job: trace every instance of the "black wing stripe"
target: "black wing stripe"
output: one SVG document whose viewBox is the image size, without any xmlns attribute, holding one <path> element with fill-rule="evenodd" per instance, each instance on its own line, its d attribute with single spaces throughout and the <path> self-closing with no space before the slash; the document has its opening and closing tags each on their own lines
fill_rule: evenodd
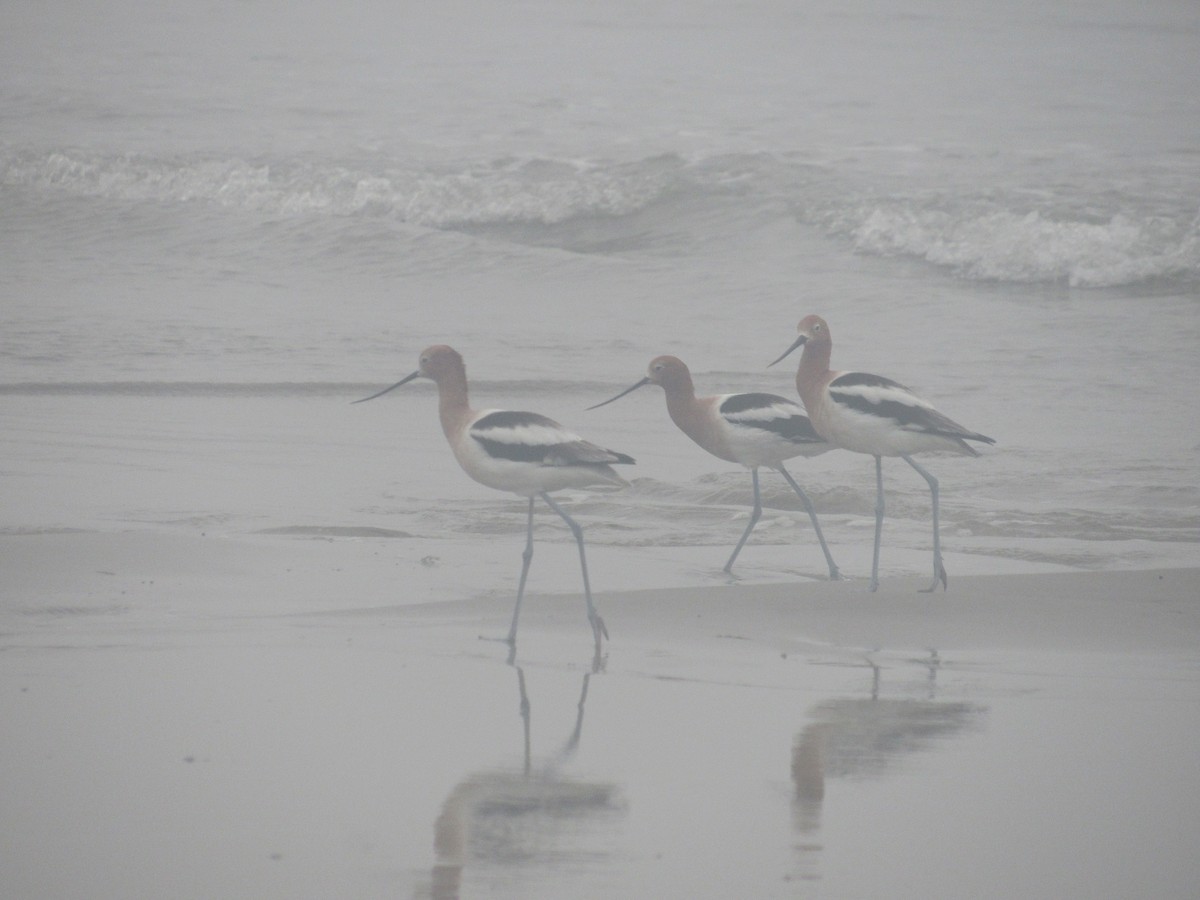
<svg viewBox="0 0 1200 900">
<path fill-rule="evenodd" d="M 720 404 L 719 412 L 738 427 L 755 428 L 771 432 L 793 443 L 820 443 L 824 441 L 816 432 L 808 418 L 797 404 L 780 396 L 767 393 L 747 393 L 732 395 Z M 760 410 L 771 410 L 781 414 L 761 418 L 746 414 Z"/>
</svg>

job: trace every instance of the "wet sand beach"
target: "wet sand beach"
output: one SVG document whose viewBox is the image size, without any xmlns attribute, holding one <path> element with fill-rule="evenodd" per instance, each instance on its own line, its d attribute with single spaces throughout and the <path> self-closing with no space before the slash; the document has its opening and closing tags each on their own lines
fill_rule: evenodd
<svg viewBox="0 0 1200 900">
<path fill-rule="evenodd" d="M 1200 875 L 1192 839 L 1200 830 L 1195 751 L 1200 725 L 1200 569 L 962 576 L 947 594 L 918 594 L 920 577 L 891 579 L 873 596 L 858 581 L 735 584 L 597 593 L 613 640 L 595 661 L 580 598 L 575 593 L 529 595 L 515 658 L 494 638 L 506 632 L 511 598 L 502 592 L 460 601 L 387 603 L 388 538 L 261 536 L 247 540 L 134 532 L 5 535 L 6 579 L 21 601 L 5 610 L 0 666 L 4 813 L 2 890 L 8 896 L 508 897 L 1187 896 Z"/>
</svg>

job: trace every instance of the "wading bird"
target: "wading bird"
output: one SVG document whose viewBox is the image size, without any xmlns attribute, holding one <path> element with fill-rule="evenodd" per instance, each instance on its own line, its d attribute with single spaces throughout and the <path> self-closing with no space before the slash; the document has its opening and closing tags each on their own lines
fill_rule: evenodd
<svg viewBox="0 0 1200 900">
<path fill-rule="evenodd" d="M 521 604 L 533 553 L 533 515 L 535 498 L 539 496 L 567 523 L 578 545 L 587 615 L 593 631 L 597 658 L 607 630 L 593 603 L 588 576 L 582 528 L 550 496 L 550 492 L 566 488 L 578 488 L 600 483 L 626 484 L 611 466 L 615 464 L 634 464 L 633 457 L 589 443 L 551 419 L 536 413 L 504 410 L 475 410 L 470 407 L 466 374 L 462 355 L 447 345 L 433 345 L 420 354 L 419 368 L 396 384 L 354 403 L 372 400 L 419 377 L 431 378 L 438 387 L 440 423 L 456 459 L 470 478 L 495 489 L 528 497 L 527 539 L 512 622 L 506 641 L 515 647 Z"/>
<path fill-rule="evenodd" d="M 870 591 L 877 590 L 881 533 L 884 510 L 882 463 L 883 456 L 900 456 L 926 480 L 931 494 L 933 542 L 933 582 L 924 592 L 934 591 L 939 583 L 947 587 L 947 576 L 942 560 L 939 533 L 938 480 L 911 458 L 913 453 L 939 451 L 979 456 L 966 441 L 994 444 L 993 438 L 968 430 L 942 414 L 908 388 L 883 376 L 857 372 L 839 372 L 829 370 L 832 344 L 828 323 L 813 314 L 800 321 L 796 341 L 770 365 L 774 365 L 800 347 L 804 347 L 796 376 L 797 389 L 816 431 L 834 447 L 871 455 L 875 458 L 877 487 L 875 536 Z"/>
<path fill-rule="evenodd" d="M 837 580 L 840 576 L 826 543 L 813 505 L 804 491 L 784 467 L 783 461 L 798 456 L 816 456 L 833 448 L 818 435 L 799 405 L 783 397 L 767 393 L 744 393 L 697 397 L 690 372 L 685 363 L 673 356 L 660 356 L 650 362 L 646 377 L 612 398 L 588 409 L 594 409 L 612 402 L 647 384 L 657 384 L 664 389 L 668 412 L 674 423 L 697 444 L 715 457 L 749 467 L 752 478 L 754 504 L 749 523 L 724 567 L 728 573 L 762 514 L 758 468 L 764 466 L 778 470 L 799 497 L 810 518 L 828 566 L 830 580 Z"/>
</svg>

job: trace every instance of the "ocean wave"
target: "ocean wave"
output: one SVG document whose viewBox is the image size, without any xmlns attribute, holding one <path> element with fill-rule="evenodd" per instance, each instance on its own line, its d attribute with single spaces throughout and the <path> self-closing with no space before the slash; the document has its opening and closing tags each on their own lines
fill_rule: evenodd
<svg viewBox="0 0 1200 900">
<path fill-rule="evenodd" d="M 836 223 L 831 230 L 849 237 L 858 251 L 884 256 L 915 257 L 971 280 L 1026 283 L 1064 283 L 1074 287 L 1114 287 L 1165 280 L 1200 280 L 1200 216 L 1192 219 L 1118 212 L 1100 221 L 1055 216 L 1038 210 L 1025 211 L 1000 207 L 961 207 L 949 200 L 941 207 L 930 208 L 908 202 L 887 201 L 841 210 L 829 217 Z"/>
<path fill-rule="evenodd" d="M 293 160 L 277 161 L 191 157 L 161 158 L 133 155 L 107 155 L 79 150 L 60 150 L 47 153 L 10 151 L 0 154 L 0 184 L 57 189 L 81 195 L 119 200 L 176 203 L 203 202 L 273 216 L 314 215 L 391 217 L 416 225 L 440 229 L 510 223 L 556 224 L 581 216 L 624 216 L 652 203 L 673 187 L 683 164 L 678 158 L 666 156 L 627 165 L 610 166 L 579 161 L 536 159 L 506 159 L 452 166 L 404 168 L 384 161 L 352 165 Z"/>
<path fill-rule="evenodd" d="M 1027 185 L 1020 189 L 942 187 L 915 194 L 880 190 L 865 176 L 851 174 L 835 162 L 768 153 L 727 154 L 689 159 L 669 154 L 628 161 L 510 158 L 430 163 L 380 158 L 345 161 L 110 155 L 73 148 L 39 152 L 0 146 L 0 185 L 121 201 L 208 205 L 272 219 L 293 218 L 308 230 L 308 218 L 349 221 L 355 229 L 396 222 L 434 231 L 459 231 L 517 245 L 546 246 L 583 253 L 698 253 L 723 244 L 732 230 L 749 228 L 762 218 L 789 215 L 864 254 L 921 260 L 972 281 L 1064 284 L 1085 289 L 1200 280 L 1200 215 L 1188 189 L 1195 177 L 1189 170 L 1174 174 L 1170 184 L 1128 178 L 1119 187 L 1102 171 L 1084 173 L 1068 184 Z M 356 229 L 354 244 L 371 246 Z"/>
</svg>

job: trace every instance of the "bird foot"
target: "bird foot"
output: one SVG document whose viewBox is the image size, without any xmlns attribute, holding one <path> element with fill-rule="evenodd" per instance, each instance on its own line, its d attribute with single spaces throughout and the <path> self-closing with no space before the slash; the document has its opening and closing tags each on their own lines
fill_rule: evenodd
<svg viewBox="0 0 1200 900">
<path fill-rule="evenodd" d="M 607 657 L 603 654 L 602 641 L 609 638 L 606 626 L 601 617 L 593 611 L 589 616 L 595 640 L 595 646 L 592 667 L 592 673 L 603 671 Z"/>
<path fill-rule="evenodd" d="M 516 653 L 516 644 L 515 635 L 510 634 L 509 636 L 502 638 L 479 635 L 478 640 L 506 644 L 508 648 L 507 664 L 512 665 L 515 663 Z"/>
<path fill-rule="evenodd" d="M 944 590 L 948 590 L 948 577 L 944 566 L 940 560 L 938 560 L 935 571 L 934 579 L 928 588 L 919 590 L 922 593 L 931 593 L 935 592 L 940 582 Z"/>
<path fill-rule="evenodd" d="M 603 654 L 598 647 L 593 657 L 591 669 L 592 674 L 599 674 L 605 670 L 607 661 L 607 654 Z"/>
<path fill-rule="evenodd" d="M 593 613 L 590 619 L 593 630 L 596 637 L 597 647 L 599 647 L 602 636 L 605 640 L 610 639 L 603 619 L 598 614 Z"/>
<path fill-rule="evenodd" d="M 511 634 L 505 637 L 495 637 L 484 635 L 479 635 L 478 640 L 485 641 L 503 643 L 507 644 L 510 646 L 515 646 L 516 642 L 515 635 Z"/>
</svg>

